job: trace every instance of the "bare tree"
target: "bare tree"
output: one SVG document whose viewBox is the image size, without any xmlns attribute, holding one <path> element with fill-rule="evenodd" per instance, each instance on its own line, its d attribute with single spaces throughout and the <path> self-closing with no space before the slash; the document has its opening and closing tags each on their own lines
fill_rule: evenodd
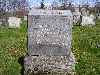
<svg viewBox="0 0 100 75">
<path fill-rule="evenodd" d="M 72 7 L 72 2 L 74 1 L 70 0 L 60 0 L 58 1 L 62 4 L 61 7 L 63 9 L 70 9 L 71 11 Z"/>
<path fill-rule="evenodd" d="M 41 3 L 41 4 L 40 8 L 43 9 L 45 5 L 44 4 L 44 0 L 42 0 Z"/>
<path fill-rule="evenodd" d="M 10 16 L 14 16 L 16 11 L 21 9 L 25 9 L 25 7 L 28 7 L 28 3 L 27 0 L 0 0 L 0 19 L 5 19 L 7 22 L 7 18 Z"/>
<path fill-rule="evenodd" d="M 10 12 L 18 10 L 19 9 L 25 9 L 25 7 L 28 7 L 28 3 L 27 0 L 0 0 L 0 11 L 8 12 L 12 11 Z"/>
<path fill-rule="evenodd" d="M 58 2 L 54 0 L 52 4 L 51 3 L 52 9 L 57 9 L 58 7 Z"/>
</svg>

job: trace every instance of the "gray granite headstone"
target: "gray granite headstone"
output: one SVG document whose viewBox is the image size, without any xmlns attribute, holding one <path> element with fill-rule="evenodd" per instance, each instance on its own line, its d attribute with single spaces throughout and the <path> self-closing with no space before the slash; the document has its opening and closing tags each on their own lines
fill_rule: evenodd
<svg viewBox="0 0 100 75">
<path fill-rule="evenodd" d="M 65 73 L 72 72 L 73 68 L 74 63 L 75 65 L 75 60 L 73 55 L 71 51 L 71 47 L 72 33 L 72 17 L 71 12 L 67 11 L 49 10 L 50 11 L 41 10 L 41 12 L 35 12 L 36 14 L 32 14 L 28 15 L 28 47 L 29 51 L 28 52 L 28 56 L 27 54 L 24 60 L 25 73 L 26 75 L 32 73 L 46 72 L 47 73 L 51 72 L 61 73 Z M 34 13 L 34 11 L 32 12 Z"/>
</svg>

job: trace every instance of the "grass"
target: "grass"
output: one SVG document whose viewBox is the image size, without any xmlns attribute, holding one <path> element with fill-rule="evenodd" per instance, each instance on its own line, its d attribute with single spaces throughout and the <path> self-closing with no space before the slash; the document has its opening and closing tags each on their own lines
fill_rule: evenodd
<svg viewBox="0 0 100 75">
<path fill-rule="evenodd" d="M 97 44 L 99 44 L 100 46 L 100 20 L 98 20 L 96 26 L 92 27 L 88 27 L 76 26 L 73 27 L 73 32 L 72 49 L 74 54 L 76 58 L 77 63 L 76 64 L 76 75 L 100 75 L 100 48 L 97 48 Z M 21 28 L 19 29 L 12 29 L 1 27 L 0 30 L 0 75 L 21 75 L 21 68 L 22 68 L 18 61 L 20 57 L 24 56 L 26 54 L 27 48 L 27 24 L 24 20 L 22 24 L 21 23 Z"/>
<path fill-rule="evenodd" d="M 18 62 L 18 59 L 23 56 L 24 56 L 27 50 L 26 44 L 27 44 L 26 40 L 27 42 L 26 34 L 27 36 L 27 23 L 25 21 L 21 24 L 21 28 L 19 29 L 13 29 L 1 27 L 0 30 L 0 75 L 20 75 L 21 66 Z"/>
<path fill-rule="evenodd" d="M 91 27 L 86 27 L 78 26 L 74 26 L 73 31 L 73 39 L 72 43 L 73 47 L 72 50 L 73 48 L 73 52 L 76 58 L 77 63 L 76 65 L 76 69 L 77 75 L 100 75 L 100 47 L 98 49 L 97 45 L 99 44 L 100 45 L 100 20 L 97 20 L 96 25 L 97 26 Z"/>
</svg>

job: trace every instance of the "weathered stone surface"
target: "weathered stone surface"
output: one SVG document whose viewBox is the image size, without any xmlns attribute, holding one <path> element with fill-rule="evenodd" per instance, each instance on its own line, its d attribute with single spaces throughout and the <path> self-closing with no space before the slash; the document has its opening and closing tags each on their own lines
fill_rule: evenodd
<svg viewBox="0 0 100 75">
<path fill-rule="evenodd" d="M 27 21 L 27 16 L 24 16 L 24 20 Z"/>
<path fill-rule="evenodd" d="M 43 54 L 48 55 L 47 53 L 54 55 L 56 54 L 57 55 L 56 51 L 57 52 L 60 53 L 62 55 L 66 55 L 67 51 L 70 50 L 71 46 L 71 41 L 72 37 L 71 32 L 71 23 L 69 19 L 67 18 L 69 17 L 63 16 L 32 16 L 33 20 L 32 18 L 33 21 L 31 26 L 30 24 L 28 31 L 29 29 L 28 43 L 29 51 L 33 51 L 34 51 L 34 54 L 41 55 L 41 50 L 42 52 L 42 56 Z M 39 46 L 37 45 L 40 44 Z M 48 48 L 45 47 L 47 46 Z M 32 53 L 33 53 L 33 52 L 30 52 Z M 49 50 L 46 50 L 47 49 Z"/>
<path fill-rule="evenodd" d="M 0 26 L 4 26 L 4 27 L 8 25 L 8 21 L 7 23 L 8 18 L 0 18 Z"/>
<path fill-rule="evenodd" d="M 30 74 L 29 75 L 41 72 L 43 73 L 47 72 L 45 73 L 62 73 L 64 74 L 72 72 L 70 73 L 72 73 L 74 69 L 75 60 L 74 56 L 71 51 L 71 47 L 72 33 L 72 16 L 70 15 L 50 15 L 38 15 L 34 14 L 36 15 L 29 15 L 28 18 L 28 23 L 29 21 L 28 28 L 28 50 L 29 48 L 28 54 L 25 58 L 24 61 L 25 73 L 26 75 Z M 45 74 L 47 75 L 49 74 Z"/>
<path fill-rule="evenodd" d="M 21 19 L 19 18 L 13 17 L 9 17 L 8 21 L 10 29 L 11 28 L 19 28 L 20 27 Z"/>
<path fill-rule="evenodd" d="M 33 72 L 34 74 L 40 72 L 50 73 L 48 72 L 52 73 L 54 72 L 57 73 L 61 73 L 65 74 L 68 73 L 72 73 L 72 70 L 74 73 L 75 65 L 72 64 L 75 64 L 75 61 L 72 60 L 76 60 L 72 58 L 75 58 L 71 56 L 74 56 L 70 54 L 68 55 L 70 56 L 43 56 L 45 55 L 39 56 L 33 56 L 29 57 L 31 56 L 26 56 L 25 61 L 24 59 L 25 63 L 25 69 L 26 73 L 24 74 L 27 74 L 30 69 L 30 72 Z"/>
<path fill-rule="evenodd" d="M 2 24 L 2 22 L 0 22 L 0 27 Z"/>
<path fill-rule="evenodd" d="M 82 17 L 83 16 L 88 16 L 89 14 L 89 10 L 87 10 L 87 9 L 83 7 L 81 10 Z"/>
<path fill-rule="evenodd" d="M 94 15 L 91 14 L 90 16 L 83 16 L 82 19 L 82 24 L 81 22 L 82 26 L 94 26 L 95 24 L 95 19 Z"/>
<path fill-rule="evenodd" d="M 73 23 L 76 24 L 80 21 L 80 19 L 81 13 L 79 12 L 73 12 Z"/>
</svg>

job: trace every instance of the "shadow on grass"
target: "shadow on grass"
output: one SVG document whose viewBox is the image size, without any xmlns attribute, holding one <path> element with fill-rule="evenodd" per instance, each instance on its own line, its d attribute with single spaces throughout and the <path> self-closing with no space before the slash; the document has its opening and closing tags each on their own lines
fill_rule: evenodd
<svg viewBox="0 0 100 75">
<path fill-rule="evenodd" d="M 21 73 L 20 71 L 21 75 L 24 75 L 24 56 L 23 56 L 18 59 L 18 63 L 20 64 L 22 68 L 21 69 Z"/>
</svg>

